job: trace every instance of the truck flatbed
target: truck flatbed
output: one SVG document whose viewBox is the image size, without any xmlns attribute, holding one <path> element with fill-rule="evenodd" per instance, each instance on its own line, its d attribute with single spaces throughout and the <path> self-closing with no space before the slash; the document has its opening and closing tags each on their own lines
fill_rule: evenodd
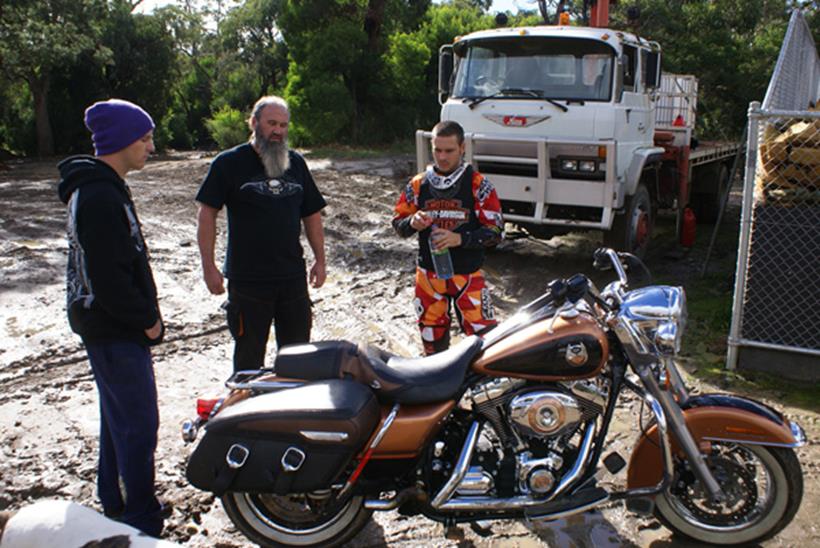
<svg viewBox="0 0 820 548">
<path fill-rule="evenodd" d="M 741 143 L 725 142 L 701 142 L 698 147 L 691 151 L 689 157 L 689 163 L 690 167 L 694 167 L 705 164 L 730 158 L 736 155 L 741 147 Z"/>
</svg>

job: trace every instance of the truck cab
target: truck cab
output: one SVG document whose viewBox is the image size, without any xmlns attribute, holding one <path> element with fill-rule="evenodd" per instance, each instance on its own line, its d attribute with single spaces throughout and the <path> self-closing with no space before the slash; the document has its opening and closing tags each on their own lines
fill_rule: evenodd
<svg viewBox="0 0 820 548">
<path fill-rule="evenodd" d="M 661 83 L 660 45 L 629 33 L 603 28 L 564 26 L 545 26 L 495 29 L 476 32 L 460 38 L 440 50 L 440 83 L 441 119 L 459 121 L 466 133 L 466 159 L 493 182 L 501 199 L 506 221 L 518 224 L 536 236 L 544 237 L 577 229 L 599 229 L 610 235 L 611 244 L 626 250 L 642 252 L 648 238 L 657 185 L 646 182 L 648 168 L 659 165 L 665 150 L 654 142 L 656 120 L 655 93 Z M 417 131 L 417 161 L 421 169 L 430 162 L 429 131 Z"/>
</svg>

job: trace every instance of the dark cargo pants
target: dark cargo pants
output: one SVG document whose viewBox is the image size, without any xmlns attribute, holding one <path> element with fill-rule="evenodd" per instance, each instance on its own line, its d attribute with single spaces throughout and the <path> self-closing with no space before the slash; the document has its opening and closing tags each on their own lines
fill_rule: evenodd
<svg viewBox="0 0 820 548">
<path fill-rule="evenodd" d="M 262 283 L 229 281 L 228 288 L 229 298 L 226 307 L 228 326 L 235 341 L 234 354 L 234 371 L 263 368 L 265 364 L 266 347 L 272 322 L 274 326 L 277 348 L 288 344 L 305 343 L 309 341 L 312 322 L 311 305 L 305 276 L 273 283 Z"/>
</svg>

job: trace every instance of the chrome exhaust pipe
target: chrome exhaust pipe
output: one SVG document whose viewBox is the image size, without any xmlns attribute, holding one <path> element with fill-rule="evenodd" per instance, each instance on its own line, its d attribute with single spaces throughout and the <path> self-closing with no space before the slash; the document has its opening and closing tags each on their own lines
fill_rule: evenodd
<svg viewBox="0 0 820 548">
<path fill-rule="evenodd" d="M 520 496 L 508 498 L 476 497 L 457 497 L 450 500 L 438 508 L 439 510 L 450 511 L 487 511 L 491 510 L 495 511 L 514 510 L 536 505 L 543 504 L 545 500 L 536 500 L 527 496 Z"/>
<path fill-rule="evenodd" d="M 366 499 L 364 502 L 364 508 L 377 511 L 388 511 L 396 509 L 400 506 L 407 500 L 415 496 L 417 497 L 423 495 L 424 492 L 415 487 L 411 487 L 403 490 L 396 494 L 393 498 L 384 500 L 380 499 Z"/>
<path fill-rule="evenodd" d="M 515 510 L 543 504 L 552 500 L 564 491 L 576 480 L 581 476 L 584 470 L 590 453 L 595 430 L 593 421 L 589 421 L 580 448 L 578 457 L 572 468 L 562 479 L 551 495 L 547 498 L 535 499 L 529 496 L 521 496 L 506 498 L 478 497 L 458 497 L 445 499 L 444 503 L 435 504 L 436 502 L 453 480 L 460 469 L 457 467 L 447 484 L 439 493 L 433 503 L 434 508 L 445 511 L 482 511 L 492 510 L 496 511 Z M 463 473 L 458 476 L 456 487 L 464 475 Z M 469 435 L 465 445 L 466 449 L 471 436 Z M 464 456 L 464 448 L 461 455 Z M 461 456 L 458 463 L 461 464 Z"/>
<path fill-rule="evenodd" d="M 578 456 L 570 471 L 562 477 L 558 485 L 550 495 L 544 501 L 547 502 L 552 500 L 562 493 L 583 474 L 586 469 L 587 462 L 591 451 L 592 443 L 595 432 L 594 421 L 589 421 L 586 427 L 583 439 L 581 443 Z"/>
<path fill-rule="evenodd" d="M 471 426 L 453 472 L 451 476 L 434 498 L 430 505 L 434 508 L 440 509 L 452 496 L 468 471 L 480 430 L 480 425 L 478 421 L 474 421 Z"/>
</svg>

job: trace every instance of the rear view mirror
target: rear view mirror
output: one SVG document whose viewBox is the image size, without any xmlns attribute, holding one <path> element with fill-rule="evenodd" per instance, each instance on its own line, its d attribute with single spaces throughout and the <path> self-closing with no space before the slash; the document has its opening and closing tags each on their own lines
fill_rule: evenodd
<svg viewBox="0 0 820 548">
<path fill-rule="evenodd" d="M 646 87 L 655 89 L 660 87 L 661 73 L 661 55 L 659 51 L 652 51 L 647 56 Z"/>
<path fill-rule="evenodd" d="M 451 91 L 451 80 L 454 64 L 453 53 L 453 49 L 452 45 L 445 45 L 440 48 L 439 53 L 438 89 L 440 103 L 445 102 Z"/>
</svg>

